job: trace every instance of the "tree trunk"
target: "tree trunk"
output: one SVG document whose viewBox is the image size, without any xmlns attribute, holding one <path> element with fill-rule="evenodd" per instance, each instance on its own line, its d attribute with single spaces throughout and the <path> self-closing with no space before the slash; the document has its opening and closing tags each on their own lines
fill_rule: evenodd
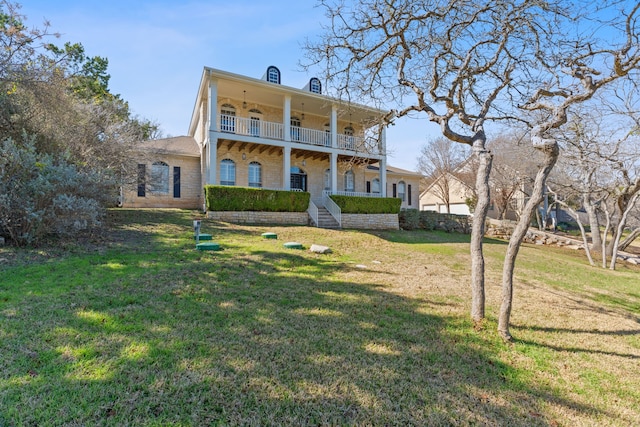
<svg viewBox="0 0 640 427">
<path fill-rule="evenodd" d="M 640 228 L 637 228 L 632 231 L 630 235 L 625 238 L 618 246 L 618 250 L 620 251 L 624 251 L 639 235 L 640 237 Z"/>
<path fill-rule="evenodd" d="M 473 217 L 472 229 L 470 246 L 471 262 L 471 283 L 472 299 L 471 316 L 476 328 L 480 327 L 485 315 L 485 280 L 484 275 L 485 267 L 482 244 L 485 231 L 485 222 L 489 206 L 490 197 L 489 182 L 489 178 L 492 162 L 492 155 L 488 150 L 482 149 L 475 152 L 478 158 L 478 167 L 476 177 L 477 202 Z"/>
<path fill-rule="evenodd" d="M 629 202 L 621 217 L 620 222 L 615 235 L 612 255 L 610 263 L 610 269 L 614 271 L 617 258 L 617 254 L 620 241 L 628 216 L 630 212 L 634 207 L 636 202 L 640 196 L 640 193 L 635 193 L 632 198 Z"/>
<path fill-rule="evenodd" d="M 498 331 L 501 337 L 506 341 L 512 340 L 509 330 L 510 316 L 512 307 L 513 295 L 513 276 L 516 258 L 521 244 L 528 230 L 532 216 L 543 199 L 546 180 L 557 160 L 559 152 L 557 144 L 545 148 L 544 152 L 545 158 L 536 176 L 532 193 L 516 226 L 509 242 L 503 266 L 502 289 L 502 301 L 499 316 Z"/>
<path fill-rule="evenodd" d="M 595 207 L 592 204 L 592 202 L 588 194 L 583 195 L 583 205 L 588 215 L 589 222 L 590 226 L 591 242 L 591 246 L 592 250 L 596 251 L 600 251 L 602 246 L 602 241 L 600 231 L 600 226 L 599 221 Z"/>
</svg>

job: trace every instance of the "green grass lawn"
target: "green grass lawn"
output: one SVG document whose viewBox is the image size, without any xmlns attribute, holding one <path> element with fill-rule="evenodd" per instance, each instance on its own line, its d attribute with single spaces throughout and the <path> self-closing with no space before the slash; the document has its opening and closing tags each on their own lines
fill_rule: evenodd
<svg viewBox="0 0 640 427">
<path fill-rule="evenodd" d="M 202 232 L 210 233 L 223 248 L 220 252 L 196 251 L 192 227 L 196 212 L 171 210 L 111 210 L 108 229 L 80 243 L 48 246 L 30 250 L 0 248 L 0 426 L 43 425 L 504 425 L 517 426 L 640 425 L 640 268 L 622 265 L 614 272 L 591 267 L 578 251 L 527 246 L 522 249 L 517 268 L 513 324 L 514 344 L 504 344 L 495 333 L 504 242 L 486 240 L 488 318 L 484 330 L 474 331 L 470 321 L 468 236 L 424 231 L 371 232 L 323 230 L 307 227 L 240 226 L 203 220 Z M 331 246 L 333 253 L 324 255 L 282 247 L 288 241 Z M 260 237 L 264 231 L 277 232 L 277 241 Z"/>
</svg>

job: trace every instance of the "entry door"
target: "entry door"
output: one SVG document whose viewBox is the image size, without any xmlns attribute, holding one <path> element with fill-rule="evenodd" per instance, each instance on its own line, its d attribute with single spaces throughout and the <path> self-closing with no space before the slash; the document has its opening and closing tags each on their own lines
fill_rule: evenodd
<svg viewBox="0 0 640 427">
<path fill-rule="evenodd" d="M 303 191 L 307 191 L 307 175 L 305 174 L 295 173 L 291 173 L 290 183 L 291 189 L 299 189 Z"/>
</svg>

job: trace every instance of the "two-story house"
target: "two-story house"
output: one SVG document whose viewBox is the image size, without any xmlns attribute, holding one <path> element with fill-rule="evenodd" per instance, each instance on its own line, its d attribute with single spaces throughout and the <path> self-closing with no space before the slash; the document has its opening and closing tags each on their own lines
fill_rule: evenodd
<svg viewBox="0 0 640 427">
<path fill-rule="evenodd" d="M 323 95 L 321 80 L 312 77 L 304 88 L 298 89 L 281 84 L 282 75 L 277 67 L 271 65 L 260 79 L 204 67 L 187 136 L 143 143 L 146 159 L 138 164 L 138 183 L 123 192 L 123 206 L 143 206 L 203 208 L 203 186 L 208 184 L 245 186 L 309 192 L 314 203 L 320 206 L 328 194 L 343 194 L 371 197 L 401 197 L 403 208 L 418 208 L 419 174 L 387 166 L 386 129 L 376 123 L 385 111 Z"/>
</svg>

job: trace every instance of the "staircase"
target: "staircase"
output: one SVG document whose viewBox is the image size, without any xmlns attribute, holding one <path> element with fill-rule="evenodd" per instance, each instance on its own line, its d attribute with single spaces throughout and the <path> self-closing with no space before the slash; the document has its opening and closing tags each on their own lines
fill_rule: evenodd
<svg viewBox="0 0 640 427">
<path fill-rule="evenodd" d="M 338 229 L 340 228 L 338 223 L 328 210 L 324 207 L 318 206 L 318 223 L 315 225 L 319 228 L 332 229 Z"/>
</svg>

